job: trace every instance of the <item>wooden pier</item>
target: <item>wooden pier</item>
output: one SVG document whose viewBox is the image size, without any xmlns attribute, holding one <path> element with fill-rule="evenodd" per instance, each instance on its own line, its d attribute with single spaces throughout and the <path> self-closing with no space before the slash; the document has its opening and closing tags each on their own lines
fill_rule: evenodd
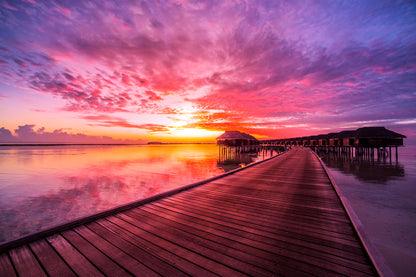
<svg viewBox="0 0 416 277">
<path fill-rule="evenodd" d="M 215 276 L 282 276 L 360 276 L 377 275 L 377 272 L 363 246 L 326 173 L 317 157 L 308 149 L 296 148 L 282 155 L 196 187 L 120 212 L 55 229 L 52 234 L 20 241 L 20 245 L 3 245 L 0 256 L 0 276 L 157 276 Z"/>
</svg>

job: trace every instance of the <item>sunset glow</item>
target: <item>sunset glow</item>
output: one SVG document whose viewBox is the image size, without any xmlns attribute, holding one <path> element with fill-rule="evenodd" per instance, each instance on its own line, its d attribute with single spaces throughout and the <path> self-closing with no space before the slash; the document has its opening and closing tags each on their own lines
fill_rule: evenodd
<svg viewBox="0 0 416 277">
<path fill-rule="evenodd" d="M 212 141 L 225 130 L 239 130 L 261 138 L 280 138 L 311 135 L 369 126 L 383 126 L 406 135 L 410 142 L 416 138 L 416 5 L 411 1 L 240 1 L 181 1 L 177 0 L 137 1 L 67 1 L 53 2 L 40 0 L 22 1 L 5 0 L 0 5 L 0 142 L 66 142 L 107 143 L 120 142 L 143 143 L 147 141 L 186 142 Z"/>
</svg>

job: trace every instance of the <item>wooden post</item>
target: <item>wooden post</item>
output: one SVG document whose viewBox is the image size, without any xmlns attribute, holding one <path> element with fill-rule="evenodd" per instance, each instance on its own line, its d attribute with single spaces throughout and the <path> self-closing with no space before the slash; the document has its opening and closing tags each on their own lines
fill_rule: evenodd
<svg viewBox="0 0 416 277">
<path fill-rule="evenodd" d="M 391 153 L 391 146 L 389 146 L 389 161 L 391 165 L 392 161 L 392 157 L 390 156 L 392 156 Z"/>
<path fill-rule="evenodd" d="M 398 148 L 396 145 L 395 149 L 396 147 L 396 164 L 398 161 Z"/>
</svg>

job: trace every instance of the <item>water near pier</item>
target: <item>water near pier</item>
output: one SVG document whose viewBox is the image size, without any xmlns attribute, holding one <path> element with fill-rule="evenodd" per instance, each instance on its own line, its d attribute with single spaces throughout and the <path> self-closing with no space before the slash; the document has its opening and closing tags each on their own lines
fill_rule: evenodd
<svg viewBox="0 0 416 277">
<path fill-rule="evenodd" d="M 384 257 L 388 265 L 397 276 L 416 276 L 416 146 L 411 146 L 399 147 L 399 158 L 396 163 L 395 157 L 383 159 L 359 158 L 353 158 L 343 155 L 339 155 L 320 153 L 332 176 L 343 194 L 348 200 L 363 225 L 368 236 L 379 251 Z"/>
<path fill-rule="evenodd" d="M 241 166 L 242 163 L 249 163 L 268 157 L 270 152 L 264 155 L 248 154 L 239 154 L 237 161 L 219 161 L 218 147 L 213 144 L 185 144 L 181 145 L 145 145 L 133 146 L 129 145 L 113 146 L 98 145 L 88 146 L 0 146 L 0 243 L 12 239 L 50 227 L 134 201 L 142 199 L 217 175 Z"/>
</svg>

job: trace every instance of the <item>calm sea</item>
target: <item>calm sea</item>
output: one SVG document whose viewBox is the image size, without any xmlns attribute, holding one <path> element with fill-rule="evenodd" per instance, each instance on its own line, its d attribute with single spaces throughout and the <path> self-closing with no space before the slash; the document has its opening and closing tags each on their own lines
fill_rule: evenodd
<svg viewBox="0 0 416 277">
<path fill-rule="evenodd" d="M 220 159 L 218 146 L 214 144 L 182 144 L 178 145 L 123 145 L 113 146 L 109 145 L 41 146 L 0 146 L 0 243 L 47 228 L 131 202 L 142 199 L 211 177 L 270 156 L 270 152 L 259 155 L 247 154 L 239 156 L 235 161 Z"/>
<path fill-rule="evenodd" d="M 363 225 L 368 238 L 385 259 L 387 264 L 396 276 L 416 276 L 416 146 L 399 147 L 398 161 L 396 162 L 394 149 L 392 159 L 386 158 L 375 159 L 351 158 L 344 156 L 329 155 L 321 153 L 321 156 L 342 193 L 345 196 Z"/>
</svg>

